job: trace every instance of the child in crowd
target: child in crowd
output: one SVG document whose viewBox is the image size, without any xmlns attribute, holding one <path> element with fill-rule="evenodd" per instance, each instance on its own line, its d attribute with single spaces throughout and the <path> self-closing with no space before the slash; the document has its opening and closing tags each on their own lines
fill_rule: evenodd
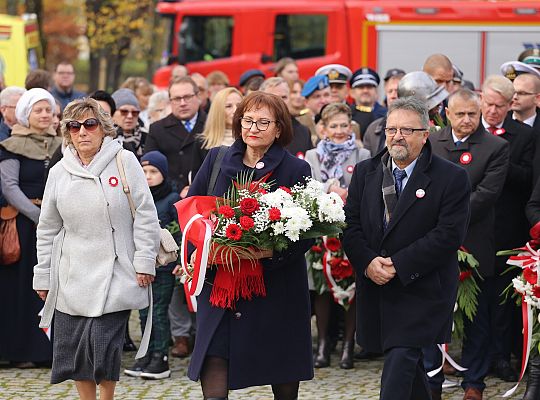
<svg viewBox="0 0 540 400">
<path fill-rule="evenodd" d="M 162 379 L 170 377 L 171 372 L 169 368 L 168 359 L 170 340 L 170 326 L 168 316 L 168 309 L 175 283 L 175 276 L 171 273 L 177 263 L 173 262 L 157 269 L 155 279 L 152 284 L 153 294 L 153 312 L 152 331 L 147 356 L 137 360 L 132 367 L 124 370 L 125 374 L 135 377 L 141 377 L 145 379 Z M 177 222 L 177 215 L 174 203 L 180 200 L 178 193 L 174 192 L 166 178 L 168 174 L 168 165 L 166 157 L 160 151 L 152 151 L 142 156 L 141 163 L 155 203 L 161 228 L 166 228 L 171 222 Z M 148 309 L 140 310 L 141 329 L 145 326 L 148 313 Z M 179 243 L 179 232 L 175 238 Z"/>
</svg>

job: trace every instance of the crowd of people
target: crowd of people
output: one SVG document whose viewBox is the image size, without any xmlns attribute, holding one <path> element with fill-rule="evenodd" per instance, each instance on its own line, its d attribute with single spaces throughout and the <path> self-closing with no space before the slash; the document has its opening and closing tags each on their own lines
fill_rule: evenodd
<svg viewBox="0 0 540 400">
<path fill-rule="evenodd" d="M 8 86 L 0 92 L 0 168 L 2 223 L 15 218 L 20 250 L 18 259 L 0 268 L 0 316 L 11 325 L 0 333 L 0 359 L 15 368 L 52 367 L 51 384 L 73 379 L 82 399 L 112 398 L 120 373 L 121 352 L 137 350 L 127 326 L 131 310 L 138 310 L 143 337 L 132 364 L 123 371 L 127 376 L 149 379 L 170 379 L 169 357 L 191 357 L 188 378 L 200 381 L 205 399 L 225 399 L 233 388 L 270 384 L 277 400 L 297 399 L 300 381 L 313 379 L 313 369 L 330 367 L 330 353 L 340 349 L 339 368 L 355 369 L 355 360 L 384 357 L 380 399 L 440 399 L 446 377 L 460 373 L 448 364 L 432 375 L 444 362 L 438 345 L 450 342 L 459 271 L 455 252 L 462 247 L 479 261 L 478 304 L 474 320 L 465 320 L 461 358 L 464 400 L 482 400 L 488 373 L 512 383 L 518 380 L 516 366 L 521 357 L 521 316 L 513 301 L 500 296 L 514 278 L 496 252 L 522 246 L 528 239 L 529 228 L 540 221 L 540 138 L 540 51 L 531 48 L 503 66 L 501 74 L 488 76 L 479 88 L 466 81 L 460 69 L 444 54 L 432 54 L 415 72 L 393 67 L 382 75 L 367 66 L 354 71 L 340 64 L 323 65 L 306 81 L 300 79 L 296 61 L 287 57 L 278 62 L 271 77 L 258 70 L 245 70 L 235 86 L 221 70 L 204 76 L 179 65 L 173 69 L 168 89 L 158 90 L 143 77 L 130 77 L 113 93 L 101 89 L 88 94 L 75 90 L 75 72 L 72 62 L 59 62 L 52 75 L 40 69 L 29 73 L 24 87 Z M 342 237 L 300 241 L 285 252 L 253 252 L 263 267 L 267 297 L 239 301 L 234 310 L 211 306 L 209 299 L 216 272 L 212 268 L 198 300 L 197 313 L 191 312 L 179 279 L 178 262 L 155 268 L 160 227 L 170 229 L 178 243 L 181 238 L 174 203 L 189 196 L 224 195 L 240 171 L 250 171 L 257 180 L 270 173 L 275 185 L 291 187 L 310 175 L 343 200 L 348 224 Z M 352 291 L 344 302 L 322 273 L 320 253 L 328 253 L 323 262 L 350 263 L 354 270 Z M 540 399 L 540 381 L 529 379 L 524 400 Z M 540 355 L 530 360 L 530 376 L 540 376 Z M 311 318 L 315 318 L 315 339 L 312 346 Z"/>
</svg>

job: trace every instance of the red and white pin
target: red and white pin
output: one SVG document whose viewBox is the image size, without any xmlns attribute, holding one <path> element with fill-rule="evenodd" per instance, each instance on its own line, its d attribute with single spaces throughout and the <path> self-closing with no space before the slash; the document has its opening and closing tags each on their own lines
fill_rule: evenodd
<svg viewBox="0 0 540 400">
<path fill-rule="evenodd" d="M 349 165 L 348 167 L 347 165 L 346 171 L 349 173 L 353 173 L 354 170 L 354 166 L 353 165 Z"/>
<path fill-rule="evenodd" d="M 260 169 L 264 168 L 265 165 L 264 162 L 260 161 L 256 163 L 255 167 L 256 169 Z"/>
<path fill-rule="evenodd" d="M 425 195 L 425 191 L 422 189 L 417 189 L 415 195 L 416 193 L 416 197 L 420 199 L 424 197 Z"/>
<path fill-rule="evenodd" d="M 296 155 L 296 157 L 303 160 L 305 157 L 304 153 L 302 152 L 297 152 Z"/>
<path fill-rule="evenodd" d="M 109 182 L 108 180 L 110 186 L 115 187 L 117 186 L 119 181 L 118 182 L 118 178 L 115 177 L 113 176 L 109 178 Z"/>
<path fill-rule="evenodd" d="M 465 165 L 469 164 L 472 160 L 472 154 L 468 152 L 463 152 L 459 160 L 461 164 Z"/>
<path fill-rule="evenodd" d="M 498 128 L 494 130 L 493 134 L 497 136 L 503 135 L 505 133 L 505 129 L 503 128 Z"/>
</svg>

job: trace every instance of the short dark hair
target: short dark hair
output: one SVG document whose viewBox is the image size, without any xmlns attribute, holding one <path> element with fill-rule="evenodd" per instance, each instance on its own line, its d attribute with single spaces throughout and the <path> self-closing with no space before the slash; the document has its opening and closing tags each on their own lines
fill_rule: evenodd
<svg viewBox="0 0 540 400">
<path fill-rule="evenodd" d="M 287 107 L 281 98 L 273 94 L 257 91 L 255 91 L 246 96 L 238 106 L 233 117 L 232 133 L 235 139 L 242 139 L 242 134 L 241 119 L 246 111 L 255 110 L 265 107 L 272 113 L 276 124 L 280 132 L 280 136 L 275 140 L 279 145 L 283 147 L 289 144 L 292 140 L 293 132 L 291 116 Z"/>
<path fill-rule="evenodd" d="M 116 105 L 114 100 L 111 95 L 107 92 L 103 90 L 97 90 L 95 91 L 88 96 L 98 101 L 103 101 L 107 103 L 110 106 L 111 110 L 111 116 L 115 114 L 116 109 Z"/>
<path fill-rule="evenodd" d="M 55 72 L 57 72 L 58 67 L 61 65 L 67 66 L 71 66 L 73 69 L 74 71 L 74 65 L 70 62 L 66 60 L 61 60 L 63 61 L 58 62 L 55 67 Z"/>
<path fill-rule="evenodd" d="M 28 91 L 33 88 L 42 88 L 48 91 L 52 85 L 52 81 L 50 73 L 48 71 L 41 69 L 36 69 L 29 72 L 26 77 L 25 82 L 25 87 Z"/>
</svg>

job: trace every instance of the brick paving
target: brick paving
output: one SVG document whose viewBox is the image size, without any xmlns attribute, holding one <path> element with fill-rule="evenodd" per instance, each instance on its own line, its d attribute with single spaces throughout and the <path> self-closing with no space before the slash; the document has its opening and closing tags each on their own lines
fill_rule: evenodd
<svg viewBox="0 0 540 400">
<path fill-rule="evenodd" d="M 368 361 L 356 361 L 354 370 L 341 370 L 338 366 L 338 354 L 333 354 L 331 367 L 316 370 L 314 380 L 301 383 L 299 399 L 339 400 L 344 399 L 378 399 L 380 377 L 382 366 L 382 360 Z M 21 370 L 0 366 L 0 400 L 22 400 L 77 399 L 77 393 L 73 381 L 55 385 L 49 385 L 50 370 L 45 368 Z M 154 400 L 202 399 L 199 383 L 189 381 L 186 376 L 188 360 L 171 359 L 172 375 L 170 379 L 155 381 L 147 381 L 122 375 L 116 391 L 116 398 L 121 400 L 142 399 Z M 231 391 L 229 396 L 230 400 L 273 400 L 270 386 Z M 498 398 L 513 385 L 491 377 L 487 381 L 487 388 L 484 394 L 484 399 L 493 399 Z M 462 400 L 463 393 L 459 386 L 443 390 L 443 400 Z M 133 361 L 134 353 L 124 353 L 123 367 L 130 365 Z M 525 388 L 524 381 L 512 399 L 521 399 Z M 137 320 L 132 312 L 131 333 L 138 332 Z"/>
</svg>

